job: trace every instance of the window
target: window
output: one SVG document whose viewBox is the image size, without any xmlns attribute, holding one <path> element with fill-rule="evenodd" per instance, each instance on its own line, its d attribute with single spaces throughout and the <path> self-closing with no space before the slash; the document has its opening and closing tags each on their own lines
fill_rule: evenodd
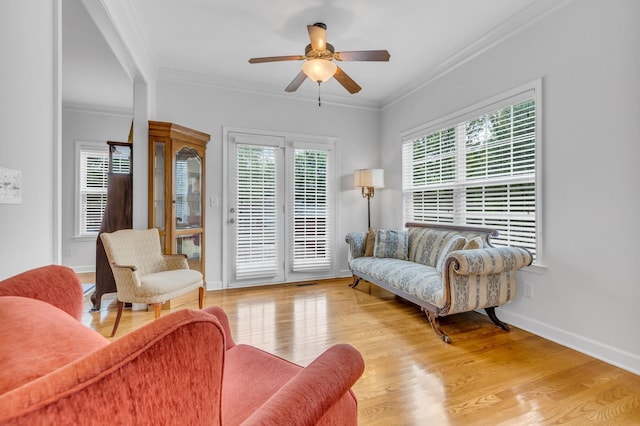
<svg viewBox="0 0 640 426">
<path fill-rule="evenodd" d="M 538 212 L 539 208 L 538 164 L 540 84 L 536 82 L 462 112 L 455 117 L 446 119 L 403 136 L 403 207 L 405 220 L 488 226 L 499 230 L 500 235 L 492 240 L 495 245 L 527 247 L 538 260 L 540 227 Z"/>
<path fill-rule="evenodd" d="M 329 270 L 331 266 L 331 228 L 328 179 L 329 173 L 329 156 L 330 152 L 326 149 L 310 149 L 293 147 L 293 176 L 290 212 L 290 226 L 289 233 L 291 240 L 291 268 L 293 272 L 308 271 Z"/>
<path fill-rule="evenodd" d="M 106 143 L 77 142 L 76 148 L 78 169 L 78 195 L 76 229 L 77 236 L 82 237 L 97 236 L 100 229 L 107 199 L 108 167 L 108 148 Z"/>
</svg>

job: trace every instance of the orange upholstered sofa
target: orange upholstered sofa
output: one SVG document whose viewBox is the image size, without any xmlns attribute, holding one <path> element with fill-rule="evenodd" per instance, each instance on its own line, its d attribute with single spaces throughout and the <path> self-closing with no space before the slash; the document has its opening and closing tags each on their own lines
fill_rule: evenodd
<svg viewBox="0 0 640 426">
<path fill-rule="evenodd" d="M 73 270 L 53 265 L 32 270 L 0 282 L 0 424 L 51 425 L 93 424 L 216 425 L 260 424 L 267 425 L 357 424 L 357 402 L 350 388 L 363 373 L 364 363 L 360 353 L 349 345 L 341 344 L 331 347 L 305 368 L 296 365 L 251 346 L 236 344 L 231 337 L 227 316 L 219 307 L 209 307 L 201 311 L 183 310 L 169 314 L 112 342 L 80 323 L 84 301 L 81 285 Z"/>
</svg>

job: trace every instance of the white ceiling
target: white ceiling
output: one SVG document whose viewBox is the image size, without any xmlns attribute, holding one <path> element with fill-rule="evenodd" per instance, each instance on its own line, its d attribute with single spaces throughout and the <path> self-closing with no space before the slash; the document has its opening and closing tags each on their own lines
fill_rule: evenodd
<svg viewBox="0 0 640 426">
<path fill-rule="evenodd" d="M 465 59 L 540 15 L 556 4 L 552 0 L 353 0 L 340 2 L 333 0 L 137 0 L 132 2 L 133 22 L 139 21 L 140 30 L 155 61 L 160 78 L 184 77 L 252 90 L 285 94 L 284 89 L 301 69 L 301 61 L 248 64 L 249 57 L 304 54 L 304 48 L 309 43 L 306 25 L 321 21 L 327 25 L 327 39 L 338 51 L 387 49 L 391 54 L 390 62 L 343 62 L 339 66 L 363 88 L 360 93 L 351 96 L 333 78 L 322 85 L 322 93 L 337 98 L 380 105 L 395 99 L 450 66 Z M 63 101 L 73 103 L 100 104 L 119 107 L 132 105 L 131 83 L 104 41 L 79 0 L 63 0 Z M 317 85 L 305 80 L 295 96 L 317 96 Z"/>
</svg>

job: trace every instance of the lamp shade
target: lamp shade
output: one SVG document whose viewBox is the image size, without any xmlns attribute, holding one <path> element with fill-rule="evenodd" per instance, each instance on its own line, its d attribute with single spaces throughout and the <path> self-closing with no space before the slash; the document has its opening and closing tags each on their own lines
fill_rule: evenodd
<svg viewBox="0 0 640 426">
<path fill-rule="evenodd" d="M 360 169 L 354 171 L 354 188 L 363 187 L 384 188 L 384 169 Z"/>
<path fill-rule="evenodd" d="M 305 62 L 302 66 L 303 71 L 312 81 L 317 82 L 324 82 L 330 79 L 335 73 L 337 69 L 337 65 L 333 62 L 328 60 L 322 59 L 312 59 Z"/>
</svg>

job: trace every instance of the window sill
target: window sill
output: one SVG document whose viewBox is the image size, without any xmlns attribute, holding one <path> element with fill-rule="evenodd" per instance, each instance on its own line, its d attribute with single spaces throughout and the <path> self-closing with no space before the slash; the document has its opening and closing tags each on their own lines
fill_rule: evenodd
<svg viewBox="0 0 640 426">
<path fill-rule="evenodd" d="M 77 235 L 73 236 L 73 240 L 76 242 L 95 242 L 98 237 L 98 234 L 94 234 L 96 235 L 89 235 L 81 236 Z"/>
</svg>

